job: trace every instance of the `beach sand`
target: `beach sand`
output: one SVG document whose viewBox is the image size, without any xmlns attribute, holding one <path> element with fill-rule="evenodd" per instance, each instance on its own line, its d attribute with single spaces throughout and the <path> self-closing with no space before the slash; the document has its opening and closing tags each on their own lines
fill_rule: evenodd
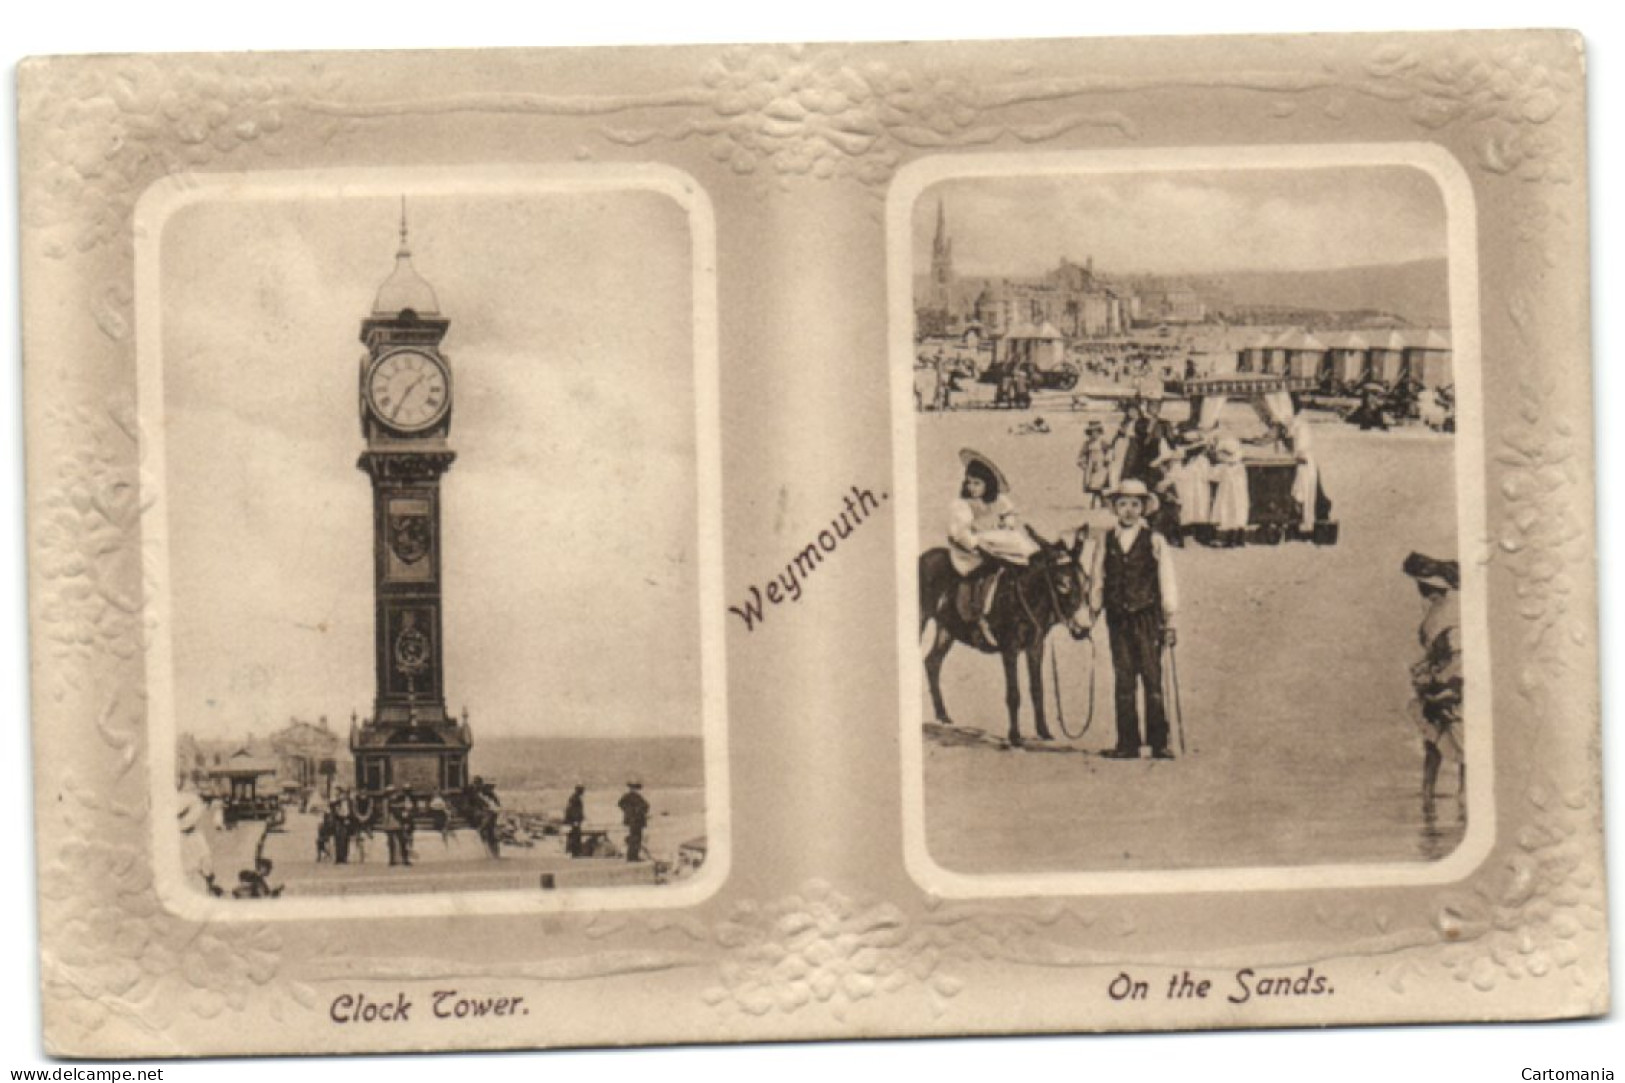
<svg viewBox="0 0 1625 1083">
<path fill-rule="evenodd" d="M 1083 739 L 1020 751 L 1000 748 L 1007 727 L 999 659 L 956 645 L 943 667 L 943 689 L 954 722 L 988 737 L 934 727 L 922 671 L 919 718 L 927 723 L 924 762 L 927 847 L 936 864 L 963 873 L 1090 871 L 1420 861 L 1442 858 L 1459 843 L 1466 816 L 1460 800 L 1441 798 L 1429 819 L 1420 801 L 1421 743 L 1410 720 L 1408 667 L 1418 654 L 1419 597 L 1399 566 L 1412 549 L 1441 557 L 1457 556 L 1453 438 L 1414 429 L 1368 434 L 1327 417 L 1315 426 L 1316 452 L 1342 537 L 1333 548 L 1297 543 L 1225 551 L 1192 546 L 1175 551 L 1181 601 L 1177 655 L 1187 755 L 1174 761 L 1108 761 L 1097 754 L 1115 742 L 1111 662 L 1103 626 L 1098 647 L 1052 635 L 1067 725 L 1075 733 L 1088 717 L 1088 673 L 1095 670 L 1094 717 Z M 1086 417 L 1051 396 L 1047 435 L 1012 435 L 1039 412 L 970 411 L 918 415 L 920 543 L 939 544 L 960 476 L 958 448 L 975 446 L 1002 466 L 1026 521 L 1050 538 L 1075 529 L 1086 515 L 1075 461 Z M 1022 732 L 1032 736 L 1032 716 L 1023 673 Z M 1245 424 L 1251 410 L 1232 404 L 1225 424 Z M 1455 794 L 1455 775 L 1447 771 L 1440 793 Z M 1053 691 L 1048 715 L 1057 737 Z"/>
</svg>

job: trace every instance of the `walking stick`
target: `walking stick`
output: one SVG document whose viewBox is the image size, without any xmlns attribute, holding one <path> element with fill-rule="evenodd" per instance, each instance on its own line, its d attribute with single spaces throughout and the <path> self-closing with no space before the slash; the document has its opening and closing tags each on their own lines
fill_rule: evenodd
<svg viewBox="0 0 1625 1083">
<path fill-rule="evenodd" d="M 1170 643 L 1167 647 L 1169 662 L 1169 682 L 1172 688 L 1172 702 L 1181 758 L 1186 754 L 1186 742 L 1177 666 L 1177 656 L 1175 646 Z"/>
</svg>

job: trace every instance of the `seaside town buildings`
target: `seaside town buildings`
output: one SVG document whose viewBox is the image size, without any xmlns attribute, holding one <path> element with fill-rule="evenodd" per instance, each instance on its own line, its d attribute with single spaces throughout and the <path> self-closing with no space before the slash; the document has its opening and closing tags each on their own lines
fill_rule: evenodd
<svg viewBox="0 0 1625 1083">
<path fill-rule="evenodd" d="M 1055 267 L 1038 276 L 965 276 L 955 272 L 945 204 L 939 200 L 928 282 L 916 299 L 917 330 L 922 336 L 945 335 L 999 336 L 1016 325 L 1052 326 L 1068 339 L 1097 338 L 1123 335 L 1140 326 L 1200 323 L 1208 317 L 1207 305 L 1196 290 L 1182 281 L 1154 276 L 1109 279 L 1096 273 L 1092 256 L 1086 256 L 1081 263 L 1064 257 Z"/>
<path fill-rule="evenodd" d="M 1090 349 L 1089 340 L 1130 339 L 1169 345 L 1189 358 L 1191 368 L 1204 374 L 1246 373 L 1288 375 L 1342 388 L 1373 382 L 1390 388 L 1404 381 L 1439 388 L 1453 384 L 1451 336 L 1447 327 L 1414 327 L 1396 314 L 1366 307 L 1337 310 L 1278 304 L 1233 304 L 1222 275 L 1186 279 L 1153 275 L 1106 275 L 1097 271 L 1090 255 L 1079 262 L 1065 257 L 1043 274 L 1024 276 L 966 276 L 956 270 L 945 202 L 938 199 L 929 273 L 915 281 L 916 336 L 920 339 L 957 338 L 983 348 L 990 361 L 1029 360 L 1043 370 L 1063 362 L 1072 348 Z"/>
<path fill-rule="evenodd" d="M 343 768 L 349 766 L 349 756 L 342 737 L 331 729 L 325 716 L 314 723 L 291 717 L 287 725 L 265 737 L 250 733 L 241 738 L 203 739 L 183 732 L 177 742 L 177 773 L 217 790 L 231 779 L 242 777 L 257 778 L 263 788 L 284 787 L 295 790 L 306 789 L 326 795 Z"/>
</svg>

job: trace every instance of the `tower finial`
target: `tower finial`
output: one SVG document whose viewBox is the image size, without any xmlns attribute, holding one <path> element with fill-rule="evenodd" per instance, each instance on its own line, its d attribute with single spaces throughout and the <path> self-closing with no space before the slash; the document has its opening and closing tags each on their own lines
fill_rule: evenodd
<svg viewBox="0 0 1625 1083">
<path fill-rule="evenodd" d="M 406 211 L 406 196 L 402 194 L 401 199 L 400 234 L 400 246 L 396 258 L 410 257 L 408 242 L 408 231 Z"/>
</svg>

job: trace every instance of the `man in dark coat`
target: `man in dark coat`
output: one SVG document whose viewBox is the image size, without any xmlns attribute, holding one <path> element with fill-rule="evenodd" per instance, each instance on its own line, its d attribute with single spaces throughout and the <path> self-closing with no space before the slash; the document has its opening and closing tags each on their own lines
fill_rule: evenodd
<svg viewBox="0 0 1625 1083">
<path fill-rule="evenodd" d="M 1171 426 L 1160 418 L 1160 398 L 1142 395 L 1137 397 L 1125 415 L 1116 439 L 1121 442 L 1121 463 L 1120 480 L 1136 479 L 1143 482 L 1154 493 L 1162 480 L 1162 464 L 1169 458 L 1174 440 Z"/>
<path fill-rule="evenodd" d="M 648 802 L 641 793 L 641 782 L 635 778 L 628 781 L 628 790 L 619 800 L 618 805 L 623 814 L 623 821 L 628 830 L 627 843 L 627 862 L 637 862 L 642 860 L 643 846 L 643 833 L 647 823 L 650 807 Z"/>
<path fill-rule="evenodd" d="M 330 810 L 332 821 L 334 856 L 334 863 L 339 865 L 348 864 L 350 843 L 353 829 L 354 807 L 348 788 L 340 786 L 336 791 Z"/>
<path fill-rule="evenodd" d="M 486 783 L 482 777 L 476 776 L 465 792 L 465 804 L 490 857 L 501 858 L 500 814 L 501 802 L 495 791 L 494 785 Z"/>
<path fill-rule="evenodd" d="M 390 865 L 411 866 L 409 846 L 407 839 L 407 825 L 410 815 L 410 802 L 406 795 L 395 787 L 391 786 L 386 791 L 383 806 L 382 825 L 386 835 Z"/>
<path fill-rule="evenodd" d="M 568 828 L 566 847 L 568 855 L 573 858 L 582 856 L 582 830 L 585 817 L 584 808 L 584 785 L 577 784 L 568 800 L 563 819 Z"/>
</svg>

